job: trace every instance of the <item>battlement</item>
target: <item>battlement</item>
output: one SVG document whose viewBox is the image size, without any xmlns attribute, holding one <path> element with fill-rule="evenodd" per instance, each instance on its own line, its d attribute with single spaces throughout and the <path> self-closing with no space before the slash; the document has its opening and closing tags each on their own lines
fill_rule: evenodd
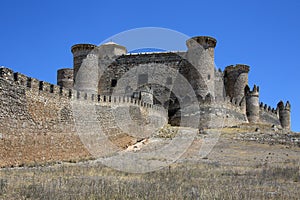
<svg viewBox="0 0 300 200">
<path fill-rule="evenodd" d="M 186 44 L 188 48 L 194 48 L 198 46 L 199 45 L 200 45 L 205 49 L 211 48 L 215 48 L 217 43 L 217 40 L 215 38 L 208 36 L 197 36 L 193 37 L 186 41 Z"/>
<path fill-rule="evenodd" d="M 0 67 L 0 78 L 4 79 L 14 85 L 18 85 L 23 87 L 39 95 L 41 92 L 50 94 L 55 95 L 58 97 L 62 97 L 67 98 L 71 100 L 78 100 L 90 102 L 96 102 L 101 104 L 99 105 L 127 105 L 129 104 L 162 112 L 165 112 L 163 107 L 143 102 L 140 100 L 135 99 L 131 97 L 121 96 L 112 96 L 93 94 L 89 93 L 66 88 L 33 78 L 22 74 L 17 72 L 14 73 L 10 68 Z"/>
<path fill-rule="evenodd" d="M 8 68 L 3 67 L 5 66 L 1 66 L 0 69 L 0 77 L 9 81 L 12 81 L 13 79 L 13 70 L 12 70 Z"/>
<path fill-rule="evenodd" d="M 273 114 L 277 115 L 277 109 L 274 108 L 268 105 L 263 103 L 264 102 L 261 102 L 259 108 L 260 106 L 260 110 Z"/>
<path fill-rule="evenodd" d="M 134 98 L 126 96 L 121 96 L 101 95 L 95 94 L 79 91 L 75 90 L 71 90 L 72 92 L 71 99 L 75 101 L 78 100 L 78 101 L 97 102 L 101 104 L 99 105 L 127 105 L 129 104 L 134 105 L 145 108 L 149 108 L 154 110 L 161 111 L 165 109 L 162 106 L 150 104 Z"/>
<path fill-rule="evenodd" d="M 96 48 L 97 46 L 93 44 L 76 44 L 71 47 L 71 51 L 74 55 L 75 52 L 82 51 L 86 51 L 86 50 L 90 51 Z"/>
<path fill-rule="evenodd" d="M 245 101 L 239 101 L 239 100 L 235 98 L 231 98 L 227 96 L 228 97 L 213 97 L 212 95 L 208 94 L 203 98 L 200 97 L 198 100 L 200 105 L 212 106 L 217 105 L 221 105 L 226 106 L 228 107 L 237 109 L 242 112 L 245 105 Z"/>
<path fill-rule="evenodd" d="M 252 90 L 249 89 L 251 88 L 247 85 L 245 88 L 245 94 L 248 96 L 257 96 L 258 98 L 259 94 L 259 87 L 255 85 L 254 86 Z"/>
<path fill-rule="evenodd" d="M 277 108 L 280 110 L 285 110 L 290 111 L 291 110 L 291 106 L 289 101 L 288 100 L 284 106 L 284 102 L 282 101 L 281 101 L 277 104 Z"/>
<path fill-rule="evenodd" d="M 248 65 L 242 64 L 238 64 L 234 65 L 230 65 L 225 68 L 224 72 L 229 73 L 233 72 L 244 73 L 248 73 L 250 71 L 250 67 Z"/>
<path fill-rule="evenodd" d="M 25 75 L 18 72 L 15 72 L 9 68 L 1 67 L 0 70 L 0 78 L 4 79 L 15 85 L 21 86 L 33 92 L 37 93 L 42 92 L 51 94 L 55 95 L 55 94 L 71 98 L 71 90 L 60 86 L 56 85 L 30 77 Z"/>
</svg>

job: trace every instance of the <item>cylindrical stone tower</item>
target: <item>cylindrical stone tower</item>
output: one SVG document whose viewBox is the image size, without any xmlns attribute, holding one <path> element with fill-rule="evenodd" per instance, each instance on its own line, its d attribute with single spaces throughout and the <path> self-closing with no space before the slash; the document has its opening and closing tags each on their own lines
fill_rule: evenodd
<svg viewBox="0 0 300 200">
<path fill-rule="evenodd" d="M 215 75 L 214 58 L 214 49 L 216 46 L 217 41 L 214 38 L 206 36 L 196 36 L 198 37 L 193 37 L 185 42 L 188 48 L 187 55 L 187 60 L 195 67 L 199 74 L 199 78 L 198 82 L 200 83 L 204 83 L 205 85 L 200 84 L 198 88 L 194 88 L 197 95 L 204 97 L 210 93 L 214 98 L 214 79 Z"/>
<path fill-rule="evenodd" d="M 245 88 L 246 104 L 246 112 L 247 118 L 250 123 L 257 123 L 259 120 L 259 86 L 258 88 L 255 84 L 252 91 L 250 89 L 248 85 Z"/>
<path fill-rule="evenodd" d="M 281 101 L 277 104 L 277 110 L 279 111 L 278 115 L 279 113 L 279 119 L 282 127 L 287 130 L 290 130 L 290 114 L 291 106 L 288 100 L 286 104 L 284 107 L 284 103 Z"/>
<path fill-rule="evenodd" d="M 96 50 L 97 45 L 89 44 L 77 44 L 73 46 L 72 46 L 71 50 L 73 54 L 73 58 L 74 76 L 73 75 L 74 81 L 74 88 L 77 90 L 95 93 L 97 92 L 98 78 L 98 56 Z"/>
<path fill-rule="evenodd" d="M 225 86 L 226 96 L 228 96 L 231 98 L 233 98 L 239 102 L 241 101 L 245 94 L 245 88 L 248 84 L 248 78 L 249 66 L 241 64 L 234 65 L 228 66 L 227 66 L 224 71 L 224 82 Z"/>
<path fill-rule="evenodd" d="M 91 44 L 76 44 L 71 47 L 71 51 L 73 55 L 73 59 L 74 77 L 74 81 L 75 83 L 76 76 L 79 69 L 82 64 L 83 61 L 91 51 L 95 49 L 98 46 Z"/>
<path fill-rule="evenodd" d="M 57 85 L 61 86 L 62 87 L 70 89 L 73 88 L 73 69 L 69 68 L 62 68 L 64 69 L 59 69 L 57 72 Z"/>
</svg>

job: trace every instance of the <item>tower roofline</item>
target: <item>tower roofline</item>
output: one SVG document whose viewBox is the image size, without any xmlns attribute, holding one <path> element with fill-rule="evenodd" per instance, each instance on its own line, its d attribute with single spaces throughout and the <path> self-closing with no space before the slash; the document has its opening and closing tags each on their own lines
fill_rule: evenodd
<svg viewBox="0 0 300 200">
<path fill-rule="evenodd" d="M 217 40 L 214 38 L 210 36 L 196 36 L 191 38 L 186 41 L 186 45 L 189 47 L 194 46 L 192 45 L 196 42 L 205 48 L 205 49 L 210 48 L 215 48 L 217 43 Z"/>
<path fill-rule="evenodd" d="M 71 52 L 73 53 L 78 50 L 92 50 L 97 47 L 96 45 L 92 44 L 76 44 L 71 47 Z"/>
<path fill-rule="evenodd" d="M 241 71 L 247 73 L 250 71 L 250 66 L 249 66 L 245 64 L 238 64 L 234 65 L 230 65 L 226 67 L 224 71 L 228 72 L 237 71 Z"/>
</svg>

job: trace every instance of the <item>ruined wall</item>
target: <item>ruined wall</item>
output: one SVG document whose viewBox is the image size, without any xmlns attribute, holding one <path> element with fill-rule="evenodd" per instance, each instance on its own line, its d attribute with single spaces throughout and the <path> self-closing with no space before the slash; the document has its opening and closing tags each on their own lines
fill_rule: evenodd
<svg viewBox="0 0 300 200">
<path fill-rule="evenodd" d="M 78 137 L 77 128 L 74 123 L 74 110 L 72 102 L 77 100 L 84 105 L 90 102 L 97 107 L 98 122 L 107 128 L 108 137 L 114 141 L 118 147 L 123 148 L 125 144 L 131 143 L 133 138 L 123 131 L 116 128 L 109 129 L 109 127 L 117 127 L 113 120 L 114 116 L 109 113 L 117 113 L 113 111 L 116 107 L 125 108 L 131 110 L 129 117 L 135 119 L 140 119 L 150 123 L 159 122 L 166 123 L 166 118 L 163 119 L 163 110 L 157 107 L 141 102 L 135 102 L 131 99 L 121 99 L 121 97 L 110 97 L 86 94 L 59 87 L 18 73 L 13 73 L 10 69 L 4 68 L 0 68 L 0 137 L 0 166 L 15 166 L 24 164 L 28 164 L 52 162 L 63 160 L 78 160 L 90 158 L 90 154 L 82 144 L 82 140 Z M 82 119 L 83 123 L 86 120 Z"/>
</svg>

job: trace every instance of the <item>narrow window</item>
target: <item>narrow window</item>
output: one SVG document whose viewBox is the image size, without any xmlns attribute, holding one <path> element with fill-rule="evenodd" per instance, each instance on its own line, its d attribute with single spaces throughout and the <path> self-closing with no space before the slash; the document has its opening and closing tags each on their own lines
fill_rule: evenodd
<svg viewBox="0 0 300 200">
<path fill-rule="evenodd" d="M 117 83 L 117 79 L 112 79 L 111 82 L 111 87 L 116 87 Z"/>
<path fill-rule="evenodd" d="M 43 81 L 40 81 L 39 84 L 39 90 L 43 90 Z"/>
</svg>

